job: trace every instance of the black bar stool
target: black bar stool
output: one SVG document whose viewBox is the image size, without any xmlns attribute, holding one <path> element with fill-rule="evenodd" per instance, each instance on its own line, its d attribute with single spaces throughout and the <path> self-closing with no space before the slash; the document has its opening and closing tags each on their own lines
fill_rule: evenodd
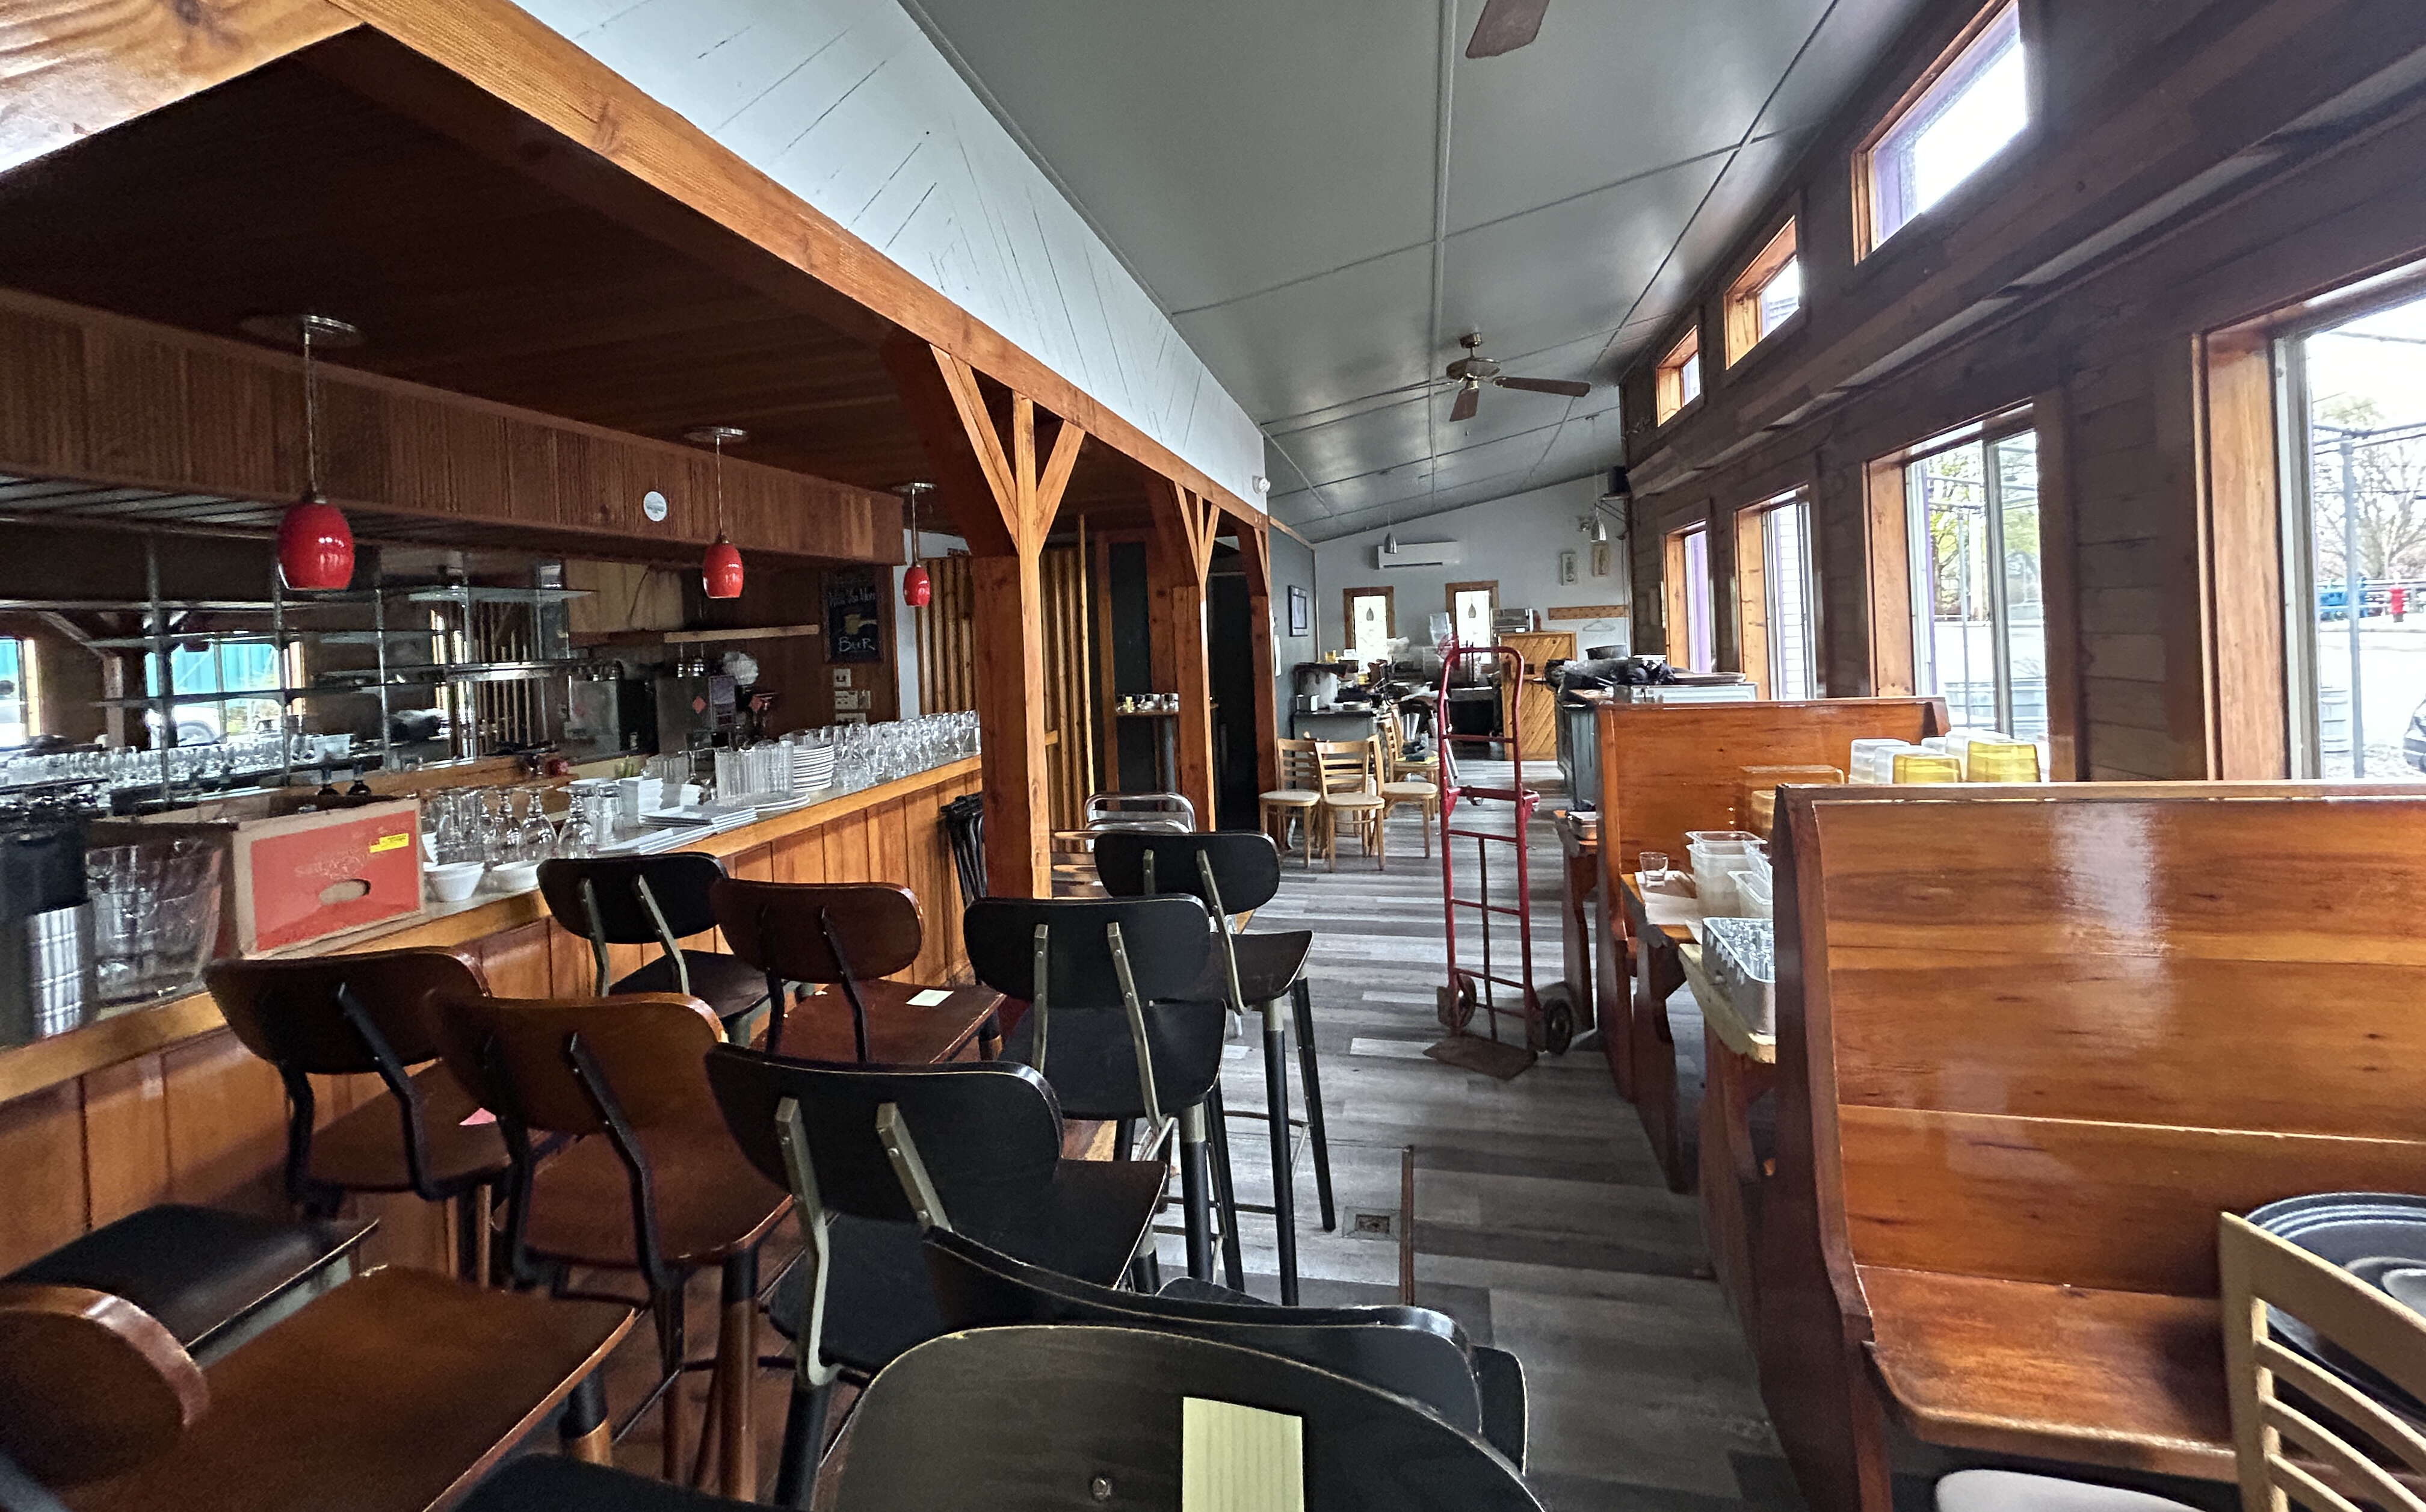
<svg viewBox="0 0 2426 1512">
<path fill-rule="evenodd" d="M 1175 1124 L 1178 1135 L 1189 1275 L 1210 1279 L 1212 1221 L 1207 1165 L 1207 1105 L 1217 1093 L 1227 1005 L 1201 994 L 1214 933 L 1202 904 L 1191 897 L 1165 896 L 1132 899 L 981 899 L 962 917 L 967 954 L 979 981 L 1030 1006 L 1010 1036 L 1005 1054 L 1039 1070 L 1069 1116 L 1091 1119 L 1147 1121 L 1156 1148 Z"/>
<path fill-rule="evenodd" d="M 1522 1471 L 1526 1448 L 1526 1393 L 1521 1363 L 1508 1352 L 1470 1344 L 1452 1318 L 1431 1310 L 1406 1306 L 1358 1306 L 1318 1309 L 1277 1307 L 1242 1294 L 1210 1297 L 1188 1295 L 1219 1290 L 1176 1280 L 1160 1296 L 1113 1290 L 1022 1262 L 991 1249 L 965 1232 L 934 1231 L 923 1239 L 937 1306 L 950 1329 L 1043 1324 L 1094 1324 L 1148 1328 L 1216 1340 L 1279 1355 L 1423 1403 L 1454 1426 L 1483 1438 Z"/>
<path fill-rule="evenodd" d="M 677 1379 L 687 1368 L 683 1289 L 693 1272 L 712 1264 L 722 1271 L 721 1312 L 709 1413 L 720 1427 L 721 1488 L 727 1495 L 752 1495 L 756 1478 L 750 1407 L 754 1369 L 758 1247 L 791 1207 L 790 1195 L 752 1168 L 723 1126 L 704 1071 L 706 1052 L 720 1041 L 716 1021 L 695 998 L 642 993 L 598 1000 L 505 1000 L 475 995 L 442 1006 L 446 1061 L 496 1115 L 514 1162 L 507 1251 L 517 1284 L 535 1279 L 531 1257 L 545 1263 L 555 1295 L 580 1296 L 566 1285 L 565 1268 L 577 1266 L 638 1274 L 656 1326 L 662 1372 L 650 1395 L 628 1414 L 617 1433 L 663 1398 L 665 1479 L 682 1477 L 683 1427 Z M 542 1165 L 531 1149 L 534 1133 L 560 1134 L 577 1141 Z M 711 1439 L 703 1428 L 702 1461 Z"/>
<path fill-rule="evenodd" d="M 1278 1417 L 1297 1420 L 1286 1436 L 1247 1434 L 1255 1469 L 1300 1474 L 1307 1508 L 1388 1508 L 1409 1512 L 1537 1512 L 1541 1504 L 1511 1464 L 1479 1437 L 1460 1430 L 1415 1402 L 1262 1350 L 1148 1329 L 1072 1325 L 983 1328 L 946 1334 L 907 1352 L 876 1378 L 856 1407 L 833 1488 L 831 1512 L 980 1512 L 1036 1504 L 1040 1474 L 1050 1474 L 1074 1504 L 1173 1507 L 1181 1504 L 1186 1424 L 1228 1404 L 1258 1410 L 1257 1425 Z"/>
<path fill-rule="evenodd" d="M 984 989 L 939 989 L 886 979 L 914 964 L 924 946 L 923 922 L 915 896 L 906 888 L 877 883 L 792 884 L 723 877 L 710 890 L 714 914 L 733 955 L 763 973 L 765 996 L 772 1005 L 765 1047 L 783 1054 L 788 984 L 837 985 L 851 1015 L 854 1057 L 858 1062 L 906 1057 L 870 1055 L 870 1015 L 896 1024 L 919 1015 L 950 1019 L 970 1013 L 974 993 L 998 1004 L 999 994 Z M 989 1011 L 978 1033 L 980 1054 L 990 1060 L 1000 1054 L 999 1017 Z M 920 1005 L 911 1000 L 931 990 L 949 990 L 954 995 L 942 1004 Z"/>
<path fill-rule="evenodd" d="M 1267 1107 L 1264 1111 L 1270 1145 L 1282 1301 L 1294 1306 L 1300 1296 L 1295 1231 L 1292 1128 L 1305 1127 L 1311 1144 L 1323 1228 L 1334 1228 L 1334 1198 L 1310 1003 L 1303 969 L 1314 936 L 1309 930 L 1237 933 L 1230 926 L 1232 915 L 1262 907 L 1277 894 L 1281 879 L 1279 850 L 1268 835 L 1245 832 L 1171 834 L 1130 831 L 1097 836 L 1093 858 L 1101 885 L 1118 898 L 1174 892 L 1197 897 L 1216 920 L 1221 942 L 1200 992 L 1221 997 L 1243 1017 L 1256 1005 L 1263 1021 Z M 1294 1005 L 1301 1074 L 1306 1092 L 1306 1115 L 1302 1120 L 1290 1117 L 1286 1065 L 1287 1024 L 1280 1004 L 1286 996 Z"/>
<path fill-rule="evenodd" d="M 726 875 L 716 859 L 700 853 L 682 852 L 648 857 L 560 859 L 544 861 L 538 872 L 542 895 L 558 924 L 592 946 L 596 997 L 642 993 L 682 993 L 704 1001 L 728 1029 L 766 1001 L 763 975 L 744 960 L 724 953 L 684 947 L 679 941 L 716 928 L 710 891 Z M 659 957 L 619 979 L 612 978 L 609 945 L 658 945 Z"/>
<path fill-rule="evenodd" d="M 1062 1159 L 1062 1121 L 1049 1089 L 1034 1070 L 1013 1063 L 867 1069 L 807 1063 L 726 1045 L 709 1053 L 707 1072 L 733 1134 L 762 1175 L 789 1183 L 798 1205 L 805 1242 L 801 1263 L 779 1285 L 769 1315 L 797 1343 L 796 1366 L 776 1496 L 778 1505 L 801 1505 L 815 1478 L 833 1381 L 843 1375 L 864 1381 L 907 1349 L 944 1331 L 918 1246 L 922 1231 L 957 1230 L 1058 1272 L 1108 1282 L 1118 1279 L 1146 1238 L 1168 1172 L 1159 1163 Z"/>
<path fill-rule="evenodd" d="M 478 1108 L 473 1096 L 445 1068 L 430 1064 L 440 1056 L 437 1004 L 483 990 L 473 967 L 444 950 L 405 950 L 300 959 L 222 959 L 208 967 L 205 981 L 238 1042 L 278 1070 L 290 1104 L 284 1182 L 289 1197 L 310 1216 L 333 1217 L 348 1192 L 412 1192 L 428 1201 L 455 1204 L 461 1273 L 467 1280 L 487 1280 L 491 1197 L 511 1169 L 506 1144 L 493 1124 L 465 1122 Z M 312 1075 L 378 1074 L 387 1093 L 316 1130 Z"/>
</svg>

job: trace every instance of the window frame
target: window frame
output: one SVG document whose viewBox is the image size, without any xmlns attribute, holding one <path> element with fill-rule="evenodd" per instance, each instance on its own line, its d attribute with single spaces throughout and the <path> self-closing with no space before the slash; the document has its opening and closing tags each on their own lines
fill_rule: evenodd
<svg viewBox="0 0 2426 1512">
<path fill-rule="evenodd" d="M 37 700 L 35 694 L 37 649 L 35 639 L 24 635 L 0 635 L 0 642 L 15 646 L 16 670 L 13 692 L 0 697 L 0 711 L 13 704 L 25 739 L 30 741 L 40 732 Z"/>
<path fill-rule="evenodd" d="M 1444 606 L 1449 617 L 1452 635 L 1457 633 L 1457 597 L 1462 592 L 1487 591 L 1490 601 L 1490 614 L 1495 623 L 1499 605 L 1499 580 L 1474 580 L 1444 584 Z"/>
<path fill-rule="evenodd" d="M 1690 671 L 1714 671 L 1717 658 L 1714 584 L 1709 571 L 1711 522 L 1699 518 L 1668 531 L 1663 539 L 1663 641 L 1670 665 Z M 1692 608 L 1696 601 L 1696 579 L 1688 570 L 1691 554 L 1687 541 L 1695 535 L 1702 537 L 1704 570 L 1697 580 L 1703 615 L 1702 638 L 1709 643 L 1706 665 L 1697 665 Z"/>
<path fill-rule="evenodd" d="M 1736 516 L 1736 604 L 1739 656 L 1762 699 L 1780 699 L 1782 638 L 1771 633 L 1782 619 L 1780 565 L 1771 550 L 1771 525 L 1775 515 L 1789 508 L 1802 510 L 1800 560 L 1794 564 L 1801 583 L 1803 632 L 1803 682 L 1807 691 L 1798 697 L 1806 700 L 1827 697 L 1820 668 L 1820 619 L 1811 489 L 1801 485 L 1738 509 Z"/>
<path fill-rule="evenodd" d="M 1788 264 L 1800 264 L 1798 217 L 1790 213 L 1766 237 L 1759 250 L 1728 285 L 1723 301 L 1723 325 L 1726 367 L 1731 371 L 1764 343 L 1789 330 L 1801 318 L 1806 306 L 1799 294 L 1795 310 L 1765 331 L 1760 325 L 1761 296 Z"/>
<path fill-rule="evenodd" d="M 2046 441 L 2037 425 L 2033 407 L 2023 406 L 1932 436 L 1903 450 L 1895 464 L 1905 503 L 1905 543 L 1912 629 L 1911 684 L 1917 696 L 1946 697 L 1935 671 L 1934 565 L 1930 559 L 1930 537 L 1913 489 L 1913 469 L 1929 460 L 1957 450 L 1979 448 L 1982 460 L 1983 517 L 1990 533 L 1984 555 L 1992 568 L 1988 574 L 1996 727 L 2013 734 L 2014 682 L 2012 670 L 2009 587 L 2004 570 L 2001 475 L 1992 461 L 1996 446 L 2028 433 L 2044 472 Z M 2050 752 L 2058 732 L 2055 647 L 2043 629 L 2047 734 Z M 2045 587 L 2047 543 L 2046 489 L 2040 488 L 2042 602 L 2052 619 L 2054 598 Z M 1949 715 L 1960 724 L 1965 722 L 1949 702 Z"/>
<path fill-rule="evenodd" d="M 1398 638 L 1393 586 L 1384 586 L 1342 588 L 1343 635 L 1342 651 L 1351 657 L 1357 656 L 1353 605 L 1357 599 L 1367 597 L 1380 597 L 1384 603 L 1384 639 Z"/>
<path fill-rule="evenodd" d="M 1701 332 L 1698 319 L 1667 348 L 1654 368 L 1654 410 L 1657 426 L 1665 426 L 1700 404 L 1707 391 L 1707 371 L 1702 364 Z M 1683 374 L 1689 365 L 1693 368 L 1696 381 L 1690 396 L 1684 393 Z"/>
<path fill-rule="evenodd" d="M 1907 122 L 1948 92 L 1957 92 L 1987 71 L 1985 56 L 1975 58 L 1973 51 L 2011 21 L 2014 43 L 2025 50 L 2024 91 L 2026 117 L 2021 128 L 1940 201 L 1941 206 L 1968 185 L 1992 176 L 2000 162 L 2028 144 L 2043 116 L 2036 74 L 2029 66 L 2029 41 L 2021 0 L 1992 0 L 1963 27 L 1864 137 L 1850 158 L 1855 261 L 1861 263 L 1937 207 L 1917 210 L 1887 231 L 1880 231 L 1880 199 L 1877 168 L 1879 150 Z"/>
</svg>

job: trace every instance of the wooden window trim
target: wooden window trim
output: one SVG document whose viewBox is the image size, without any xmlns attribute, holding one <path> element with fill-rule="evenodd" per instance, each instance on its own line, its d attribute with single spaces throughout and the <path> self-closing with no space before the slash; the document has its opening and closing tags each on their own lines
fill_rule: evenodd
<svg viewBox="0 0 2426 1512">
<path fill-rule="evenodd" d="M 1454 629 L 1457 595 L 1463 591 L 1487 591 L 1490 597 L 1492 610 L 1495 619 L 1499 606 L 1498 580 L 1476 580 L 1461 582 L 1451 582 L 1444 585 L 1444 604 L 1450 617 Z"/>
<path fill-rule="evenodd" d="M 1758 306 L 1761 290 L 1786 264 L 1800 255 L 1797 217 L 1789 214 L 1769 235 L 1761 249 L 1728 286 L 1723 302 L 1723 321 L 1727 367 L 1731 370 L 1765 340 L 1785 332 L 1802 318 L 1803 310 L 1799 302 L 1796 312 L 1765 335 L 1759 329 Z"/>
<path fill-rule="evenodd" d="M 1396 622 L 1394 587 L 1389 585 L 1342 588 L 1342 652 L 1353 655 L 1355 649 L 1353 604 L 1357 598 L 1378 596 L 1384 600 L 1385 635 L 1395 639 L 1399 635 Z"/>
<path fill-rule="evenodd" d="M 1753 684 L 1757 700 L 1772 698 L 1766 579 L 1766 555 L 1763 538 L 1764 517 L 1775 504 L 1771 500 L 1737 510 L 1735 521 L 1735 598 L 1737 640 L 1740 672 Z"/>
<path fill-rule="evenodd" d="M 1690 400 L 1683 395 L 1683 370 L 1687 363 L 1701 356 L 1700 330 L 1697 322 L 1671 346 L 1655 368 L 1655 413 L 1657 426 L 1664 426 L 1701 403 L 1707 391 L 1709 375 L 1706 365 L 1701 375 L 1699 390 Z"/>
<path fill-rule="evenodd" d="M 1879 146 L 1961 60 L 1970 46 L 2012 11 L 2020 25 L 2022 0 L 1990 0 L 1936 56 L 1860 142 L 1851 158 L 1853 254 L 1856 264 L 1865 260 L 1887 240 L 1876 234 L 1874 153 Z M 2043 114 L 2033 100 L 2030 120 L 2034 125 Z M 2029 127 L 2007 150 L 2028 137 Z M 2024 29 L 2023 42 L 2026 47 L 2030 39 Z"/>
</svg>

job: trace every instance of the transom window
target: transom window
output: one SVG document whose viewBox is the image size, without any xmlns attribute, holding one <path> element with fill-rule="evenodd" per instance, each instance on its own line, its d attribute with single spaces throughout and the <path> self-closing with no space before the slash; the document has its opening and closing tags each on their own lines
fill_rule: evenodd
<svg viewBox="0 0 2426 1512">
<path fill-rule="evenodd" d="M 1730 286 L 1726 298 L 1727 359 L 1731 366 L 1801 309 L 1802 286 L 1796 223 L 1789 218 Z"/>
<path fill-rule="evenodd" d="M 1699 330 L 1688 331 L 1661 361 L 1656 372 L 1655 409 L 1657 422 L 1663 424 L 1687 406 L 1698 400 L 1702 394 L 1702 381 Z"/>
<path fill-rule="evenodd" d="M 1867 201 L 1867 215 L 1856 218 L 1867 237 L 1862 251 L 1884 242 L 1980 169 L 2029 124 L 2026 63 L 2015 0 L 2007 0 L 1982 19 L 1882 126 L 1856 162 L 1856 189 Z"/>
</svg>

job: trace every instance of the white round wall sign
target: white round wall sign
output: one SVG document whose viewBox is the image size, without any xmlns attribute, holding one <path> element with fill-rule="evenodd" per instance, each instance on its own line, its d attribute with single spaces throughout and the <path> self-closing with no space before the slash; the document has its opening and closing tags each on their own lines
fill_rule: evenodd
<svg viewBox="0 0 2426 1512">
<path fill-rule="evenodd" d="M 653 523 L 662 523 L 668 518 L 670 507 L 668 499 L 662 492 L 653 490 L 644 493 L 641 503 L 644 518 Z"/>
</svg>

